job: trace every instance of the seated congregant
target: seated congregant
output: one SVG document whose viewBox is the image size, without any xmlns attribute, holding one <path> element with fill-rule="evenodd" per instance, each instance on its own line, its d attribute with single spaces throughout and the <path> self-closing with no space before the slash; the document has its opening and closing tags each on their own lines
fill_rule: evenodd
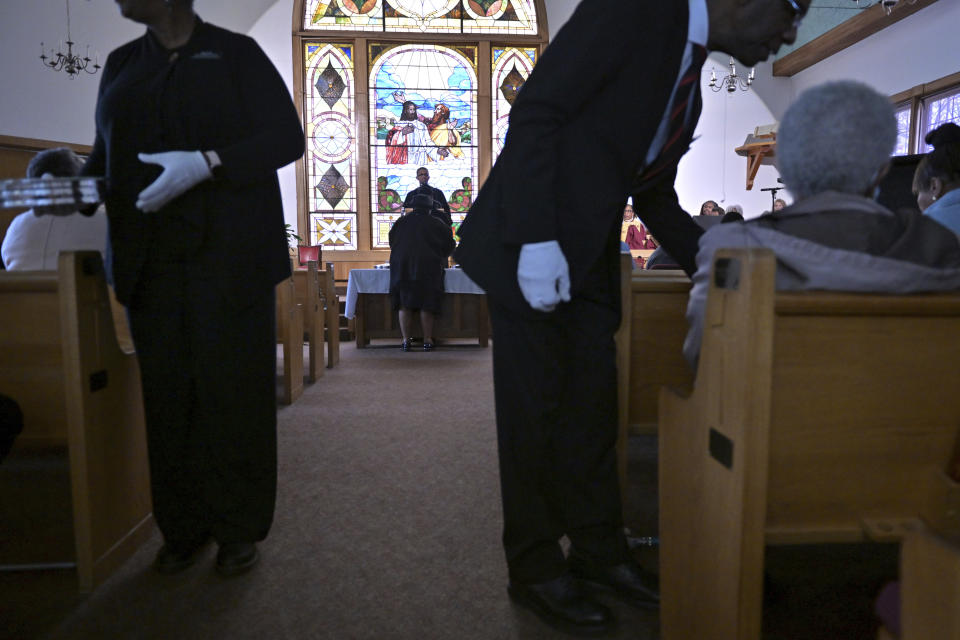
<svg viewBox="0 0 960 640">
<path fill-rule="evenodd" d="M 788 109 L 779 126 L 777 156 L 782 180 L 795 199 L 794 204 L 747 221 L 714 226 L 701 237 L 687 314 L 690 329 L 683 350 L 689 362 L 695 364 L 699 354 L 704 309 L 714 254 L 718 248 L 768 247 L 777 255 L 776 289 L 781 290 L 835 290 L 900 294 L 912 292 L 960 289 L 960 243 L 952 232 L 912 209 L 892 211 L 872 200 L 877 186 L 886 172 L 897 135 L 896 121 L 888 98 L 859 82 L 843 81 L 824 84 L 807 90 Z"/>
<path fill-rule="evenodd" d="M 960 126 L 953 123 L 947 123 L 929 132 L 925 138 L 926 143 L 934 147 L 932 151 L 923 157 L 916 169 L 913 185 L 913 192 L 916 196 L 918 205 L 924 213 L 950 229 L 955 233 L 960 234 Z"/>
<path fill-rule="evenodd" d="M 655 245 L 639 218 L 635 214 L 632 204 L 628 203 L 624 208 L 621 232 L 621 241 L 627 244 L 630 249 L 638 250 L 649 249 L 654 249 Z"/>
<path fill-rule="evenodd" d="M 104 254 L 107 238 L 107 223 L 105 211 L 101 208 L 92 216 L 84 216 L 78 212 L 64 216 L 36 216 L 31 209 L 15 217 L 6 233 L 0 250 L 5 268 L 9 270 L 56 270 L 60 251 L 97 250 Z M 55 177 L 73 177 L 78 175 L 84 163 L 70 148 L 55 148 L 39 152 L 29 163 L 26 174 L 28 178 Z"/>
</svg>

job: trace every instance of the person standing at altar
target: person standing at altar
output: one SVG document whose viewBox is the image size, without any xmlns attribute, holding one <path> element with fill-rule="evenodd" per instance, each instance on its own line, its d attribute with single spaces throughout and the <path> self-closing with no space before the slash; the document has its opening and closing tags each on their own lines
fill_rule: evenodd
<svg viewBox="0 0 960 640">
<path fill-rule="evenodd" d="M 390 253 L 390 295 L 392 306 L 398 312 L 402 338 L 401 349 L 410 352 L 412 345 L 414 315 L 418 313 L 423 334 L 423 351 L 432 351 L 435 345 L 434 334 L 435 319 L 441 312 L 444 293 L 444 278 L 447 261 L 455 245 L 451 229 L 435 213 L 435 201 L 429 193 L 419 192 L 409 201 L 412 210 L 394 223 L 389 233 Z"/>
<path fill-rule="evenodd" d="M 421 185 L 409 192 L 405 198 L 403 207 L 405 213 L 411 213 L 414 209 L 414 200 L 418 194 L 425 194 L 431 197 L 434 202 L 431 212 L 445 223 L 449 229 L 452 224 L 451 209 L 443 193 L 440 189 L 434 187 L 429 184 L 430 175 L 427 168 L 420 166 L 416 172 L 416 178 Z"/>
<path fill-rule="evenodd" d="M 617 3 L 583 0 L 551 43 L 516 96 L 504 148 L 460 229 L 461 244 L 454 255 L 469 277 L 487 292 L 494 338 L 494 382 L 504 524 L 503 541 L 509 573 L 508 596 L 552 625 L 577 633 L 602 633 L 614 627 L 613 614 L 586 589 L 608 589 L 637 606 L 656 606 L 658 599 L 653 582 L 629 555 L 623 527 L 614 448 L 618 424 L 614 335 L 620 323 L 619 241 L 624 203 L 630 195 L 643 223 L 691 275 L 702 230 L 680 206 L 673 186 L 678 162 L 690 144 L 699 115 L 701 69 L 708 48 L 731 54 L 748 66 L 765 59 L 785 42 L 791 42 L 811 0 L 703 0 Z M 568 557 L 559 543 L 564 535 L 572 542 Z M 621 123 L 628 114 L 634 126 L 625 129 Z"/>
<path fill-rule="evenodd" d="M 275 285 L 291 275 L 277 170 L 303 155 L 305 142 L 301 121 L 282 77 L 254 40 L 201 21 L 189 0 L 116 0 L 123 17 L 146 27 L 145 34 L 111 51 L 103 68 L 95 113 L 96 137 L 82 174 L 107 177 L 106 207 L 112 256 L 108 263 L 117 297 L 127 310 L 142 380 L 154 518 L 164 538 L 153 565 L 161 574 L 174 574 L 189 568 L 212 538 L 218 543 L 215 571 L 226 577 L 249 571 L 260 558 L 256 544 L 267 536 L 273 520 L 277 477 L 276 434 L 276 364 Z"/>
</svg>

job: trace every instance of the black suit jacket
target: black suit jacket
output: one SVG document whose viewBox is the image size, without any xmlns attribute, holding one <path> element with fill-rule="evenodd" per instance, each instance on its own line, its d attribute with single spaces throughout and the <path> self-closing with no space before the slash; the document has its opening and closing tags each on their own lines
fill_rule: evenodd
<svg viewBox="0 0 960 640">
<path fill-rule="evenodd" d="M 126 305 L 133 300 L 145 261 L 195 260 L 232 304 L 239 307 L 271 290 L 277 282 L 291 274 L 277 170 L 303 154 L 305 142 L 301 122 L 282 78 L 253 39 L 199 21 L 189 41 L 175 52 L 165 50 L 150 32 L 112 51 L 103 69 L 96 110 L 97 136 L 83 174 L 107 176 L 109 185 L 106 201 L 112 253 L 112 274 L 118 299 Z M 137 194 L 159 176 L 162 168 L 137 160 L 138 152 L 216 150 L 222 162 L 213 179 L 199 184 L 158 211 L 146 215 L 135 207 Z"/>
<path fill-rule="evenodd" d="M 404 209 L 409 208 L 414 208 L 413 202 L 415 197 L 418 193 L 426 193 L 432 197 L 435 204 L 432 213 L 444 222 L 449 228 L 452 224 L 451 210 L 448 203 L 442 191 L 428 184 L 419 186 L 408 193 L 403 204 Z"/>
<path fill-rule="evenodd" d="M 518 289 L 516 269 L 521 244 L 551 240 L 558 240 L 568 262 L 574 295 L 585 285 L 585 275 L 604 252 L 611 232 L 618 234 L 627 197 L 634 193 L 634 179 L 660 124 L 678 74 L 687 40 L 688 3 L 681 0 L 668 2 L 584 0 L 544 53 L 513 103 L 506 145 L 458 232 L 462 242 L 454 255 L 469 276 L 499 303 L 521 312 L 531 310 Z M 664 171 L 660 180 L 633 197 L 636 214 L 645 222 L 655 212 L 690 217 L 680 208 L 673 186 L 676 169 Z"/>
</svg>

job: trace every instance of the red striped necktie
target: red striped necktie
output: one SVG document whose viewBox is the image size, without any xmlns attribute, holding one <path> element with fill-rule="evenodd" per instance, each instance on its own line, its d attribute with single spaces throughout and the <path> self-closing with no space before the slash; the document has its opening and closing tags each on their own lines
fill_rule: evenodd
<svg viewBox="0 0 960 640">
<path fill-rule="evenodd" d="M 659 176 L 666 168 L 676 164 L 689 147 L 699 114 L 701 105 L 700 96 L 700 73 L 707 56 L 707 50 L 701 45 L 693 43 L 692 59 L 691 63 L 677 84 L 668 121 L 668 135 L 659 154 L 653 162 L 638 173 L 635 185 L 643 186 Z M 693 117 L 687 117 L 692 109 Z M 695 94 L 691 101 L 691 93 Z"/>
</svg>

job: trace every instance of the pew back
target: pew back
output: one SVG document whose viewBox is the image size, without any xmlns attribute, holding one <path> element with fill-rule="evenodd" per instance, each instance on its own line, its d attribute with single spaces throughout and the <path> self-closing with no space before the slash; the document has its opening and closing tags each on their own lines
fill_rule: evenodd
<svg viewBox="0 0 960 640">
<path fill-rule="evenodd" d="M 283 360 L 281 381 L 282 387 L 282 402 L 289 405 L 299 398 L 303 391 L 304 382 L 303 371 L 303 339 L 304 335 L 303 312 L 296 300 L 294 277 L 292 276 L 276 285 L 277 340 L 282 346 L 282 356 Z"/>
<path fill-rule="evenodd" d="M 743 639 L 760 637 L 764 544 L 772 543 L 830 542 L 891 538 L 916 525 L 935 467 L 945 468 L 960 426 L 960 369 L 960 294 L 889 296 L 815 292 L 774 292 L 775 258 L 768 249 L 718 251 L 707 303 L 700 363 L 693 392 L 687 398 L 665 388 L 660 399 L 661 624 L 663 638 Z"/>
<path fill-rule="evenodd" d="M 0 298 L 3 310 L 3 325 L 0 336 L 0 391 L 17 400 L 21 407 L 27 428 L 17 439 L 16 446 L 53 446 L 64 445 L 67 439 L 64 385 L 65 379 L 60 321 L 59 280 L 56 272 L 40 271 L 0 272 Z"/>
<path fill-rule="evenodd" d="M 619 429 L 616 449 L 620 487 L 627 487 L 627 442 L 629 435 L 657 433 L 659 391 L 662 386 L 689 387 L 692 383 L 692 372 L 682 356 L 682 348 L 687 326 L 685 317 L 690 281 L 684 272 L 663 270 L 655 271 L 635 270 L 630 255 L 623 252 L 621 256 L 621 325 L 616 335 L 619 409 Z M 626 492 L 622 491 L 622 500 L 626 503 Z"/>
<path fill-rule="evenodd" d="M 629 410 L 628 417 L 630 434 L 656 433 L 660 387 L 667 386 L 686 388 L 692 386 L 693 372 L 682 356 L 682 348 L 687 329 L 685 316 L 691 281 L 683 271 L 655 271 L 637 270 L 630 275 L 630 305 Z"/>
<path fill-rule="evenodd" d="M 920 529 L 906 534 L 901 549 L 901 640 L 960 640 L 960 546 L 928 530 Z"/>
<path fill-rule="evenodd" d="M 308 260 L 306 269 L 297 269 L 292 272 L 295 285 L 296 301 L 302 310 L 304 334 L 308 345 L 308 381 L 312 383 L 319 377 L 323 375 L 324 363 L 323 345 L 326 310 L 325 306 L 326 302 L 321 286 L 317 262 Z"/>
<path fill-rule="evenodd" d="M 0 273 L 0 307 L 5 311 L 0 341 L 0 388 L 20 404 L 26 422 L 11 457 L 25 454 L 31 445 L 66 445 L 69 460 L 74 551 L 81 591 L 89 591 L 112 573 L 153 531 L 145 432 L 139 372 L 135 354 L 122 351 L 118 344 L 99 252 L 61 252 L 58 273 Z"/>
<path fill-rule="evenodd" d="M 326 302 L 326 315 L 325 319 L 327 348 L 327 367 L 331 368 L 339 363 L 340 351 L 340 302 L 336 290 L 334 278 L 334 263 L 327 263 L 327 268 L 318 272 L 320 287 Z"/>
</svg>

